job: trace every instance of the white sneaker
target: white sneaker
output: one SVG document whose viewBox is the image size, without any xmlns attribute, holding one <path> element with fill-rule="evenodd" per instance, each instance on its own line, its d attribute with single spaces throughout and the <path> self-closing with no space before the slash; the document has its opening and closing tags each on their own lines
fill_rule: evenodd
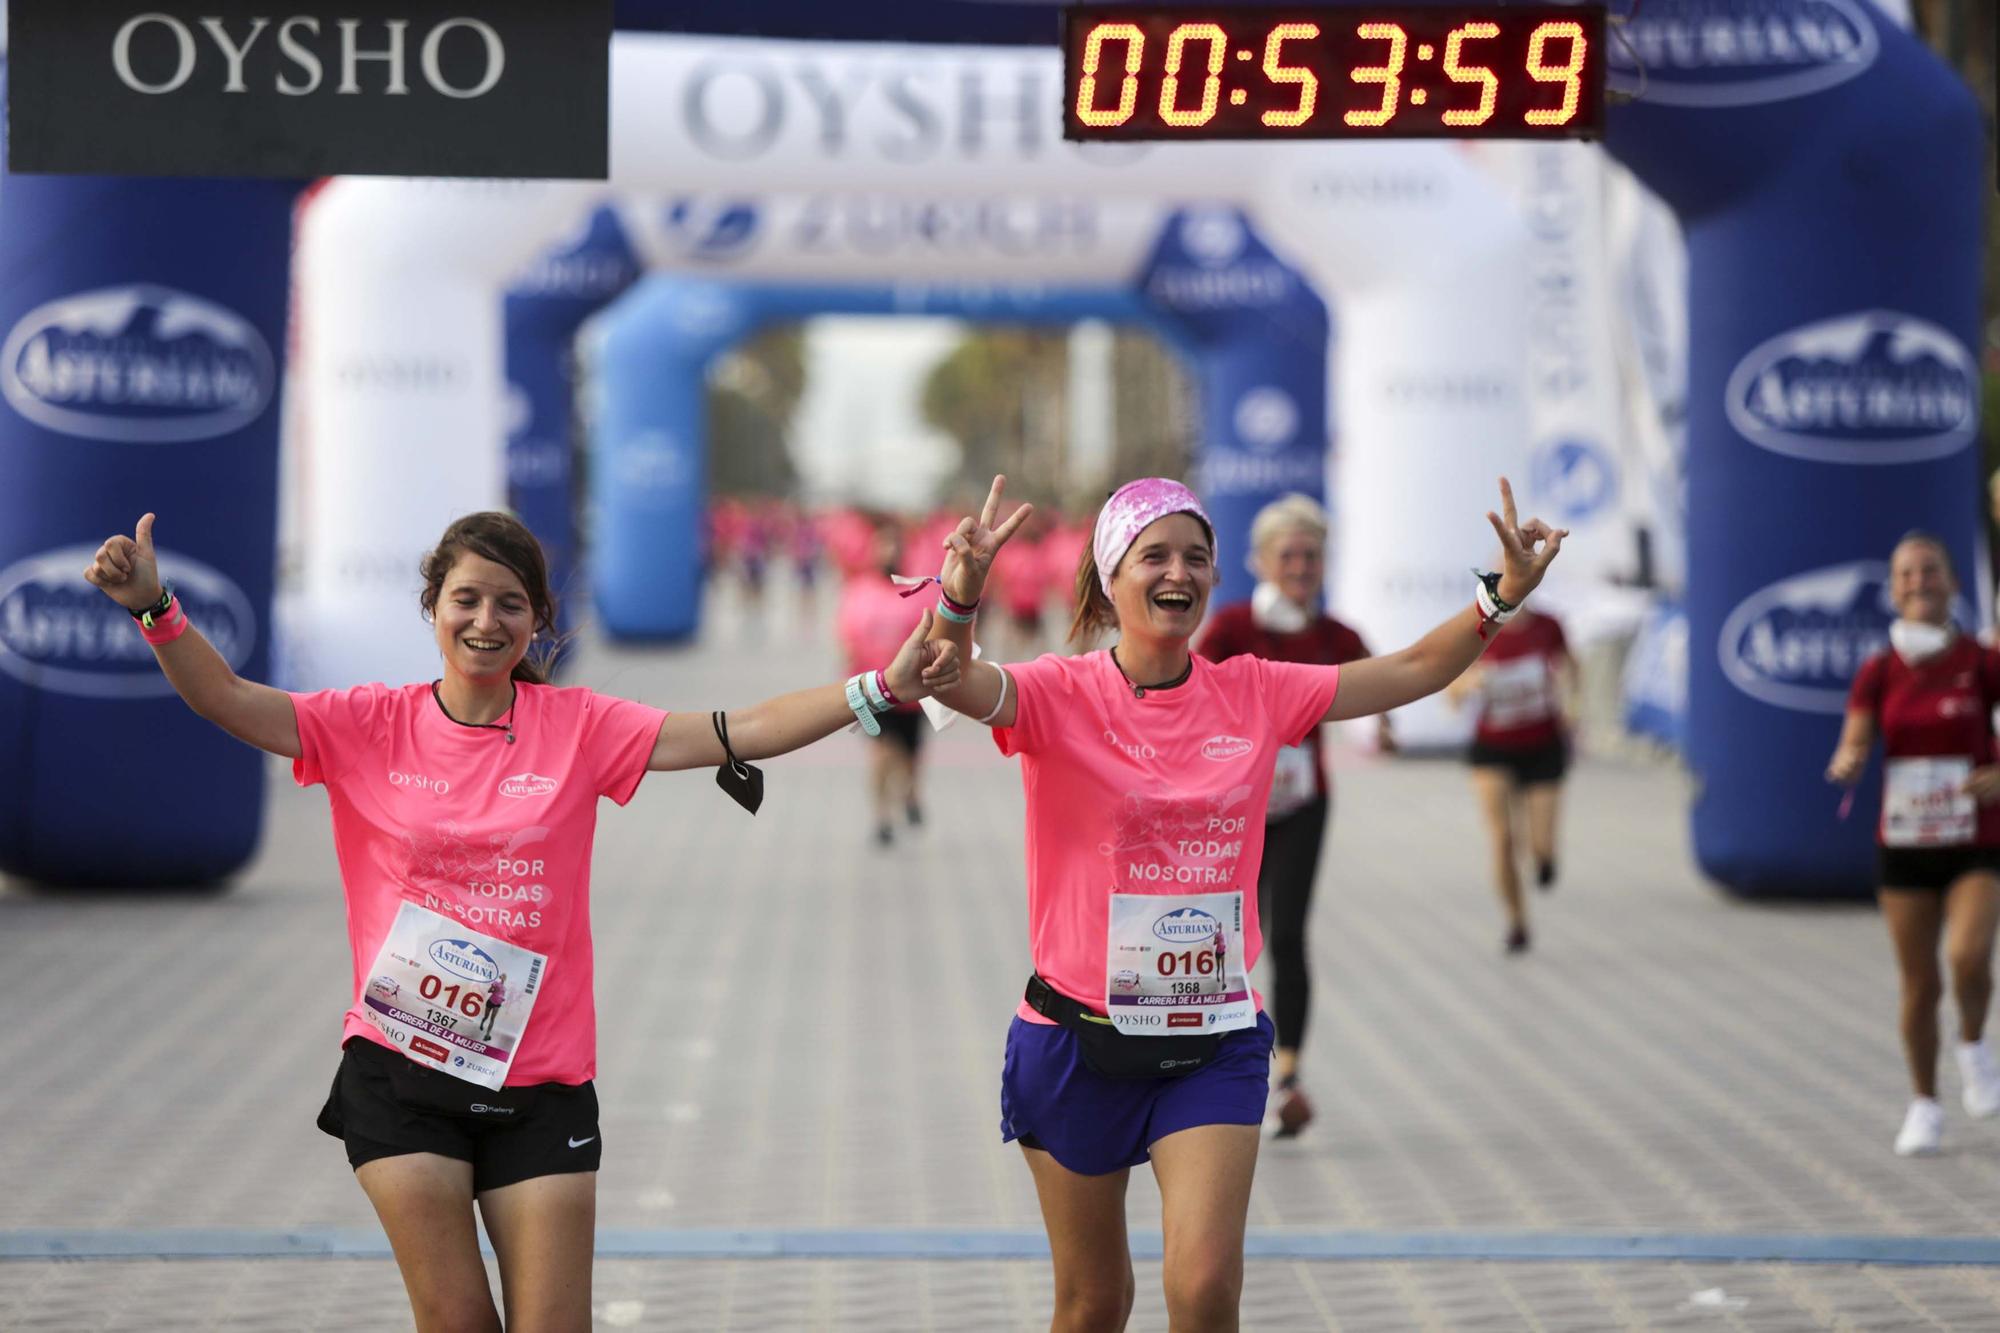
<svg viewBox="0 0 2000 1333">
<path fill-rule="evenodd" d="M 1955 1051 L 1962 1080 L 1962 1097 L 1965 1110 L 1974 1117 L 1984 1118 L 2000 1113 L 2000 1069 L 1996 1064 L 1991 1048 L 1982 1040 L 1976 1043 L 1959 1043 Z"/>
<path fill-rule="evenodd" d="M 1924 1156 L 1936 1154 L 1940 1150 L 1944 1118 L 1941 1104 L 1933 1098 L 1918 1097 L 1911 1102 L 1901 1129 L 1895 1140 L 1894 1150 L 1898 1156 Z"/>
</svg>

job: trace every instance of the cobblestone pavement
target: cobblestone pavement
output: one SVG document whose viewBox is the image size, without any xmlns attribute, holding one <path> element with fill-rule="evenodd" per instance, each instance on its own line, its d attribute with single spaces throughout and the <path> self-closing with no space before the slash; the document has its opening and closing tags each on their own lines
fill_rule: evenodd
<svg viewBox="0 0 2000 1333">
<path fill-rule="evenodd" d="M 1569 787 L 1561 887 L 1535 900 L 1535 951 L 1506 960 L 1467 781 L 1455 763 L 1346 755 L 1312 931 L 1318 992 L 1305 1069 L 1322 1117 L 1300 1141 L 1267 1146 L 1252 1204 L 1253 1245 L 1270 1246 L 1248 1268 L 1244 1323 L 1254 1329 L 2000 1328 L 2000 1267 L 1809 1263 L 1815 1241 L 1870 1246 L 1992 1236 L 2000 1229 L 2000 1123 L 1965 1120 L 1947 1068 L 1947 1153 L 1912 1163 L 1888 1151 L 1905 1101 L 1891 960 L 1879 920 L 1863 906 L 1743 906 L 1701 885 L 1687 854 L 1684 782 L 1668 769 L 1603 759 L 1584 762 Z M 599 1326 L 679 1329 L 1030 1329 L 1047 1324 L 1047 1262 L 1035 1257 L 930 1258 L 966 1235 L 996 1233 L 1031 1251 L 1039 1219 L 1027 1170 L 996 1134 L 999 1048 L 1026 967 L 1019 777 L 973 726 L 963 724 L 931 744 L 926 823 L 874 848 L 866 809 L 863 741 L 843 735 L 768 766 L 768 803 L 752 821 L 697 774 L 650 776 L 629 809 L 604 808 L 594 870 L 605 1158 L 598 1211 L 608 1244 L 595 1274 Z M 380 1237 L 337 1147 L 311 1124 L 330 1077 L 347 967 L 324 793 L 298 790 L 275 764 L 263 852 L 226 893 L 187 895 L 0 893 L 0 1255 L 0 1310 L 0 1329 L 383 1329 L 409 1326 L 395 1268 L 382 1257 L 299 1258 L 317 1236 Z M 585 649 L 578 680 L 668 706 L 719 707 L 834 675 L 839 665 L 821 634 L 794 639 L 725 606 L 700 646 L 674 653 Z M 107 1236 L 138 1257 L 168 1252 L 189 1231 L 305 1237 L 247 1258 L 48 1259 L 58 1234 Z M 873 1257 L 757 1257 L 759 1240 L 777 1234 L 893 1233 Z M 1157 1263 L 1141 1260 L 1135 1330 L 1164 1328 Z M 1577 1238 L 1600 1257 L 1523 1261 L 1510 1241 Z M 1141 1170 L 1130 1194 L 1136 1241 L 1157 1228 L 1158 1196 Z M 1712 1262 L 1742 1237 L 1768 1237 L 1791 1262 Z M 1670 1257 L 1635 1263 L 1617 1248 L 1626 1237 L 1657 1237 Z M 1376 1238 L 1350 1258 L 1305 1258 L 1348 1234 Z M 738 1237 L 709 1258 L 684 1252 L 704 1230 Z"/>
</svg>

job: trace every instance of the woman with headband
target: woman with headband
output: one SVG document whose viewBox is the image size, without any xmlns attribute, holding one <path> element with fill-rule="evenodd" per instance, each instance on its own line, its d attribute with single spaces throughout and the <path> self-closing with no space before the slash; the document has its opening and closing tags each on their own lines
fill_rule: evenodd
<svg viewBox="0 0 2000 1333">
<path fill-rule="evenodd" d="M 1173 1328 L 1235 1328 L 1243 1271 L 1243 1239 L 1275 1034 L 1247 978 L 1262 949 L 1255 890 L 1277 754 L 1324 722 L 1375 715 L 1438 691 L 1465 669 L 1540 581 L 1567 533 L 1520 520 L 1504 479 L 1501 515 L 1486 515 L 1502 541 L 1505 569 L 1473 580 L 1467 607 L 1400 652 L 1334 667 L 1272 661 L 1247 655 L 1212 663 L 1189 650 L 1216 581 L 1214 528 L 1194 493 L 1175 481 L 1150 477 L 1122 486 L 1101 509 L 1078 571 L 1072 642 L 1117 629 L 1111 650 L 1000 666 L 971 660 L 971 625 L 995 557 L 1027 516 L 1026 506 L 995 527 L 1005 479 L 996 477 L 983 511 L 948 536 L 934 636 L 957 644 L 963 675 L 939 700 L 991 727 L 1000 750 L 1023 758 L 1032 974 L 1008 1035 L 1001 1088 L 1002 1139 L 1020 1141 L 1037 1187 L 1054 1259 L 1057 1329 L 1122 1328 L 1135 1294 L 1123 1205 L 1130 1168 L 1151 1159 L 1163 1200 L 1165 1298 Z"/>
</svg>

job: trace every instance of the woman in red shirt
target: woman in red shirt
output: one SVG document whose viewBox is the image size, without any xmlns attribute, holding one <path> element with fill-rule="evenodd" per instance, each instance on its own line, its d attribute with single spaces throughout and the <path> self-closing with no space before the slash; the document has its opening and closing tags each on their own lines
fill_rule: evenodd
<svg viewBox="0 0 2000 1333">
<path fill-rule="evenodd" d="M 1914 532 L 1899 542 L 1890 559 L 1890 593 L 1898 618 L 1890 627 L 1891 648 L 1865 660 L 1856 675 L 1838 744 L 1826 772 L 1830 781 L 1850 787 L 1860 779 L 1877 733 L 1884 740 L 1885 776 L 1879 833 L 1879 901 L 1892 938 L 1901 977 L 1901 1031 L 1915 1096 L 1894 1145 L 1899 1156 L 1934 1154 L 1940 1147 L 1944 1114 L 1936 1096 L 1941 938 L 1950 965 L 1962 1036 L 1957 1048 L 1965 1110 L 1980 1118 L 2000 1113 L 2000 1074 L 1982 1033 L 1993 986 L 1991 964 L 2000 899 L 2000 766 L 1996 764 L 1992 714 L 2000 698 L 2000 654 L 1958 631 L 1949 612 L 1958 589 L 1947 552 L 1937 538 Z"/>
<path fill-rule="evenodd" d="M 1259 908 L 1273 971 L 1273 1013 L 1277 1036 L 1271 1121 L 1277 1138 L 1295 1137 L 1310 1121 L 1314 1112 L 1298 1078 L 1298 1063 L 1309 1012 L 1310 979 L 1306 941 L 1308 915 L 1330 809 L 1331 788 L 1318 728 L 1301 745 L 1281 750 L 1265 821 L 1265 850 L 1258 882 Z M 1273 660 L 1335 666 L 1371 655 L 1357 631 L 1317 609 L 1324 580 L 1324 550 L 1329 524 L 1324 509 L 1308 496 L 1293 494 L 1266 505 L 1252 521 L 1251 566 L 1259 581 L 1250 600 L 1219 608 L 1210 618 L 1195 651 L 1216 663 L 1244 653 Z M 1395 748 L 1387 714 L 1378 717 L 1378 743 L 1385 752 Z"/>
<path fill-rule="evenodd" d="M 1569 762 L 1564 710 L 1575 680 L 1574 665 L 1559 624 L 1551 617 L 1525 607 L 1511 622 L 1501 628 L 1478 664 L 1447 688 L 1446 697 L 1454 702 L 1474 701 L 1479 711 L 1468 760 L 1493 853 L 1496 882 L 1509 925 L 1504 946 L 1509 955 L 1527 951 L 1530 942 L 1524 894 L 1519 873 L 1515 830 L 1525 822 L 1530 852 L 1537 866 L 1537 886 L 1548 891 L 1556 879 L 1555 842 L 1561 783 Z"/>
</svg>

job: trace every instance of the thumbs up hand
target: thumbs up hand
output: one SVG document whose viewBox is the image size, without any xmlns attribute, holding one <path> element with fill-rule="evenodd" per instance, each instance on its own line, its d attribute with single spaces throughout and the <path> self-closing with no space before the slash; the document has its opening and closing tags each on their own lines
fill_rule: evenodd
<svg viewBox="0 0 2000 1333">
<path fill-rule="evenodd" d="M 157 603 L 162 593 L 152 535 L 156 515 L 150 512 L 139 518 L 133 537 L 113 535 L 98 548 L 93 563 L 84 571 L 84 577 L 129 611 L 141 611 Z"/>
</svg>

